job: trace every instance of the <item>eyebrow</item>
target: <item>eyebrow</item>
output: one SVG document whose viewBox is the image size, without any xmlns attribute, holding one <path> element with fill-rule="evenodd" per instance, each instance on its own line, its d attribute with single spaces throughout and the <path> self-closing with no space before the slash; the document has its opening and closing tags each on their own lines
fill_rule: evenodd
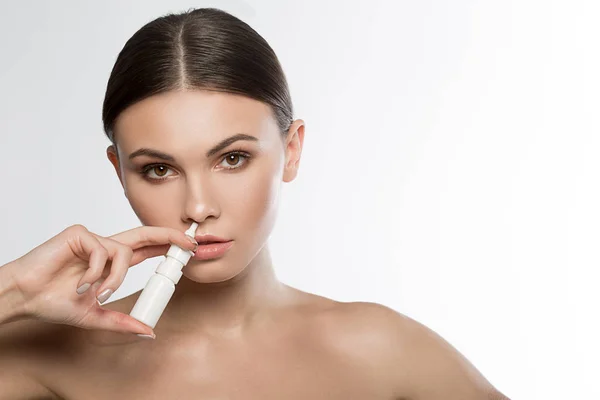
<svg viewBox="0 0 600 400">
<path fill-rule="evenodd" d="M 225 139 L 221 141 L 217 144 L 207 151 L 206 156 L 208 158 L 222 150 L 237 141 L 243 140 L 252 141 L 258 141 L 258 138 L 247 134 L 239 133 Z M 175 162 L 175 158 L 172 156 L 163 152 L 157 150 L 146 148 L 141 148 L 129 155 L 129 161 L 136 157 L 144 155 L 161 159 L 172 162 Z"/>
</svg>

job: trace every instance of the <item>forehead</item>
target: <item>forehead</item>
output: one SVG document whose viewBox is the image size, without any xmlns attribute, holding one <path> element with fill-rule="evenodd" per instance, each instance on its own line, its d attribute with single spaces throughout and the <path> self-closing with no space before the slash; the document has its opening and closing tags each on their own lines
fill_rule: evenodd
<svg viewBox="0 0 600 400">
<path fill-rule="evenodd" d="M 236 133 L 246 133 L 256 136 L 261 140 L 277 134 L 278 128 L 270 106 L 262 102 L 242 95 L 206 90 L 194 90 L 192 91 L 171 91 L 151 96 L 125 109 L 116 120 L 114 131 L 116 139 L 120 147 L 127 148 L 144 144 L 167 147 L 181 143 L 189 145 L 209 145 L 221 139 Z"/>
</svg>

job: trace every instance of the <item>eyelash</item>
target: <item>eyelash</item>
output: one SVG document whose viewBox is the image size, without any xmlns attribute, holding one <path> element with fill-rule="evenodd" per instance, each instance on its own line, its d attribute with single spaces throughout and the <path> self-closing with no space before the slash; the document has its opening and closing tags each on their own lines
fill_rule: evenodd
<svg viewBox="0 0 600 400">
<path fill-rule="evenodd" d="M 240 166 L 234 167 L 224 167 L 225 170 L 234 170 L 242 168 L 247 164 L 251 158 L 251 155 L 243 151 L 239 150 L 235 150 L 224 154 L 221 158 L 221 163 L 228 157 L 233 155 L 237 155 L 243 158 L 244 160 Z M 154 168 L 162 166 L 171 169 L 168 165 L 159 163 L 154 163 L 143 166 L 140 172 L 143 178 L 149 181 L 154 182 L 162 181 L 168 179 L 168 177 L 158 178 L 152 178 L 148 177 L 148 172 Z"/>
</svg>

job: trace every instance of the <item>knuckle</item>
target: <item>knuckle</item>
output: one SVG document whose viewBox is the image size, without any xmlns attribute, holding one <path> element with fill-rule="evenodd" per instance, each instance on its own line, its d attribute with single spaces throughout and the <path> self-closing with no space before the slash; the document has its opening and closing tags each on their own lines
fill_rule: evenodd
<svg viewBox="0 0 600 400">
<path fill-rule="evenodd" d="M 81 233 L 88 232 L 87 228 L 84 225 L 80 224 L 75 224 L 70 226 L 65 230 L 67 231 L 75 233 Z"/>
<path fill-rule="evenodd" d="M 120 251 L 128 258 L 126 259 L 131 259 L 134 253 L 133 249 L 130 247 L 126 245 L 121 245 L 120 247 Z"/>
<path fill-rule="evenodd" d="M 104 258 L 108 258 L 109 254 L 108 250 L 104 247 L 100 245 L 96 250 L 99 254 L 101 256 Z"/>
<path fill-rule="evenodd" d="M 144 230 L 139 233 L 140 238 L 143 242 L 147 241 L 150 236 L 152 232 L 151 230 Z"/>
<path fill-rule="evenodd" d="M 127 249 L 126 258 L 127 264 L 129 265 L 125 266 L 128 268 L 130 263 L 134 256 L 134 251 L 131 249 Z"/>
<path fill-rule="evenodd" d="M 114 243 L 116 255 L 129 259 L 133 256 L 133 252 L 132 248 L 127 245 L 122 243 L 115 240 L 113 240 L 113 245 Z"/>
</svg>

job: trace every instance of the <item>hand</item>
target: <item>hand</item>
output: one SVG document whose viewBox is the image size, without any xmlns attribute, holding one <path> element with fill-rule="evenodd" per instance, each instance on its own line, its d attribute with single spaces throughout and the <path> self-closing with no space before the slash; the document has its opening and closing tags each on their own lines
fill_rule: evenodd
<svg viewBox="0 0 600 400">
<path fill-rule="evenodd" d="M 110 291 L 100 299 L 103 303 L 122 283 L 130 267 L 139 263 L 148 258 L 166 254 L 171 243 L 186 249 L 195 251 L 197 243 L 180 231 L 170 228 L 144 226 L 132 229 L 109 237 L 103 237 L 88 231 L 83 225 L 73 225 L 13 262 L 10 270 L 17 291 L 20 295 L 26 316 L 48 322 L 71 325 L 87 329 L 100 329 L 118 332 L 129 332 L 153 335 L 152 329 L 129 315 L 115 311 L 102 308 L 96 298 L 106 290 Z"/>
</svg>

